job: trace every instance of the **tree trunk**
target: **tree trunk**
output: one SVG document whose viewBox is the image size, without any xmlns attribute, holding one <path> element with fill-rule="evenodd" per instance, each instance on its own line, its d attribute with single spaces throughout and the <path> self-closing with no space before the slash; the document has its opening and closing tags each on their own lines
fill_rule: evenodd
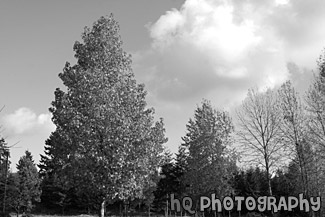
<svg viewBox="0 0 325 217">
<path fill-rule="evenodd" d="M 124 201 L 124 208 L 125 216 L 127 217 L 128 216 L 127 209 L 127 205 Z"/>
<path fill-rule="evenodd" d="M 7 183 L 7 178 L 8 174 L 7 176 L 8 168 L 8 157 L 9 157 L 7 153 L 8 152 L 4 152 L 6 153 L 5 170 L 5 175 L 4 190 L 3 205 L 3 212 L 5 215 L 6 207 L 6 199 Z"/>
<path fill-rule="evenodd" d="M 170 216 L 168 214 L 168 205 L 169 207 L 168 198 L 168 194 L 167 197 L 167 204 L 166 208 L 167 212 L 166 213 L 166 217 Z"/>
<path fill-rule="evenodd" d="M 104 199 L 101 204 L 101 209 L 100 216 L 103 217 L 105 216 L 105 206 L 106 200 Z"/>
<path fill-rule="evenodd" d="M 149 217 L 150 217 L 151 213 L 150 212 L 150 206 L 149 204 L 148 209 Z"/>
<path fill-rule="evenodd" d="M 269 163 L 267 159 L 266 158 L 265 156 L 266 171 L 267 180 L 268 184 L 269 192 L 269 196 L 272 196 L 273 192 L 272 194 L 271 180 L 271 177 L 269 169 L 270 169 L 269 167 Z M 271 212 L 271 216 L 274 216 L 274 213 L 272 208 Z"/>
<path fill-rule="evenodd" d="M 268 184 L 269 196 L 272 196 L 272 192 L 271 181 L 271 176 L 270 171 L 269 162 L 266 155 L 264 156 L 266 171 L 266 175 Z"/>
</svg>

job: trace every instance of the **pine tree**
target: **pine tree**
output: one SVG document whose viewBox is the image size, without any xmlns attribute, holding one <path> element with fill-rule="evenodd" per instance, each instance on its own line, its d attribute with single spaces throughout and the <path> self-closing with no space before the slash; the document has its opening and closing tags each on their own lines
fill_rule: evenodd
<svg viewBox="0 0 325 217">
<path fill-rule="evenodd" d="M 233 130 L 233 126 L 230 118 L 226 112 L 223 112 L 213 109 L 209 101 L 204 100 L 201 106 L 196 109 L 195 112 L 194 119 L 190 119 L 187 125 L 187 133 L 185 137 L 183 137 L 183 143 L 180 148 L 180 152 L 184 156 L 179 156 L 179 159 L 182 159 L 185 170 L 183 179 L 189 195 L 195 198 L 203 194 L 208 195 L 215 192 L 218 197 L 223 197 L 232 192 L 230 181 L 232 176 L 235 171 L 235 160 L 231 154 L 226 150 L 231 141 L 231 137 L 230 136 Z"/>
<path fill-rule="evenodd" d="M 9 162 L 10 153 L 9 148 L 4 138 L 0 138 L 0 194 L 1 196 L 0 200 L 1 208 L 0 214 L 1 212 L 4 216 L 7 212 L 8 208 L 8 178 L 10 166 L 10 160 Z"/>
<path fill-rule="evenodd" d="M 18 176 L 17 177 L 18 181 L 17 186 L 19 196 L 17 198 L 18 202 L 17 200 L 16 202 L 23 210 L 26 214 L 30 214 L 33 207 L 33 202 L 39 202 L 40 200 L 41 191 L 40 186 L 41 181 L 39 177 L 38 171 L 35 164 L 32 156 L 30 152 L 26 151 L 24 156 L 21 157 L 17 165 L 17 171 Z"/>
</svg>

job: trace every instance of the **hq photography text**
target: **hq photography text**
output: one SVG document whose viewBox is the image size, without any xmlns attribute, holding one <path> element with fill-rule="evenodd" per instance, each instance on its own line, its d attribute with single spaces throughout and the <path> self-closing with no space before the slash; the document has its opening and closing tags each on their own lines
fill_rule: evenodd
<svg viewBox="0 0 325 217">
<path fill-rule="evenodd" d="M 174 194 L 170 195 L 170 208 L 172 211 L 181 212 L 182 209 L 190 214 L 195 214 L 196 210 L 202 212 L 209 210 L 220 212 L 224 211 L 241 211 L 245 207 L 248 211 L 252 211 L 257 210 L 260 212 L 271 211 L 276 213 L 282 210 L 285 211 L 292 211 L 295 209 L 300 209 L 301 211 L 310 212 L 311 210 L 315 212 L 319 211 L 321 207 L 321 197 L 310 197 L 309 200 L 303 197 L 302 193 L 297 197 L 293 196 L 276 198 L 272 196 L 261 196 L 256 198 L 249 196 L 248 197 L 238 196 L 233 197 L 227 196 L 221 199 L 217 198 L 215 194 L 211 194 L 210 196 L 201 196 L 199 199 L 199 208 L 195 210 L 195 204 L 192 199 L 193 198 L 187 196 L 180 199 L 175 198 Z"/>
</svg>

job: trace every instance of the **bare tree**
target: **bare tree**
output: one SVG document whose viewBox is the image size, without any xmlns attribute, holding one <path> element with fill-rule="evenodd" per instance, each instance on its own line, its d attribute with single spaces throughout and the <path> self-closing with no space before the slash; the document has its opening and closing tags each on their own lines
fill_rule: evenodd
<svg viewBox="0 0 325 217">
<path fill-rule="evenodd" d="M 0 123 L 0 133 L 1 135 L 3 128 L 2 130 L 2 125 Z M 2 110 L 6 107 L 4 106 L 0 108 L 0 112 L 2 112 Z"/>
<path fill-rule="evenodd" d="M 305 100 L 307 105 L 306 108 L 308 116 L 308 139 L 312 145 L 313 150 L 313 156 L 312 165 L 310 171 L 310 194 L 325 197 L 325 192 L 323 187 L 325 182 L 325 117 L 325 49 L 318 59 L 318 72 L 319 74 L 314 77 L 314 80 L 307 91 Z"/>
<path fill-rule="evenodd" d="M 304 193 L 308 198 L 309 194 L 309 168 L 312 160 L 312 156 L 308 150 L 310 145 L 308 142 L 307 117 L 306 112 L 298 94 L 295 90 L 290 81 L 286 81 L 288 82 L 283 83 L 278 92 L 280 100 L 280 105 L 282 113 L 283 119 L 283 123 L 281 127 L 283 134 L 283 138 L 286 144 L 288 144 L 293 154 L 293 158 L 292 160 L 296 161 L 299 166 L 302 186 Z"/>
<path fill-rule="evenodd" d="M 306 96 L 307 110 L 309 113 L 309 129 L 310 133 L 312 136 L 310 138 L 314 144 L 317 144 L 325 147 L 325 92 L 325 77 L 320 76 L 316 76 L 313 83 L 307 92 Z"/>
<path fill-rule="evenodd" d="M 241 107 L 236 111 L 238 124 L 236 133 L 237 133 L 239 141 L 245 147 L 246 156 L 251 158 L 251 161 L 263 166 L 266 170 L 269 192 L 272 196 L 271 179 L 271 170 L 283 160 L 285 153 L 285 145 L 282 140 L 281 125 L 282 120 L 279 107 L 279 101 L 276 93 L 269 88 L 265 93 L 260 92 L 256 89 L 250 89 L 246 98 L 242 103 Z"/>
</svg>

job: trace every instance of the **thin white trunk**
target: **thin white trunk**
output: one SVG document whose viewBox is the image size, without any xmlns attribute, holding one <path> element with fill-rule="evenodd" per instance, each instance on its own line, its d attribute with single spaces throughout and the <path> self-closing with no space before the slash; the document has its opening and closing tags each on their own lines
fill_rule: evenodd
<svg viewBox="0 0 325 217">
<path fill-rule="evenodd" d="M 105 216 L 105 203 L 106 203 L 105 199 L 104 199 L 101 204 L 101 212 L 100 216 L 103 217 Z"/>
<path fill-rule="evenodd" d="M 150 204 L 148 208 L 149 217 L 151 216 L 150 209 Z"/>
</svg>

